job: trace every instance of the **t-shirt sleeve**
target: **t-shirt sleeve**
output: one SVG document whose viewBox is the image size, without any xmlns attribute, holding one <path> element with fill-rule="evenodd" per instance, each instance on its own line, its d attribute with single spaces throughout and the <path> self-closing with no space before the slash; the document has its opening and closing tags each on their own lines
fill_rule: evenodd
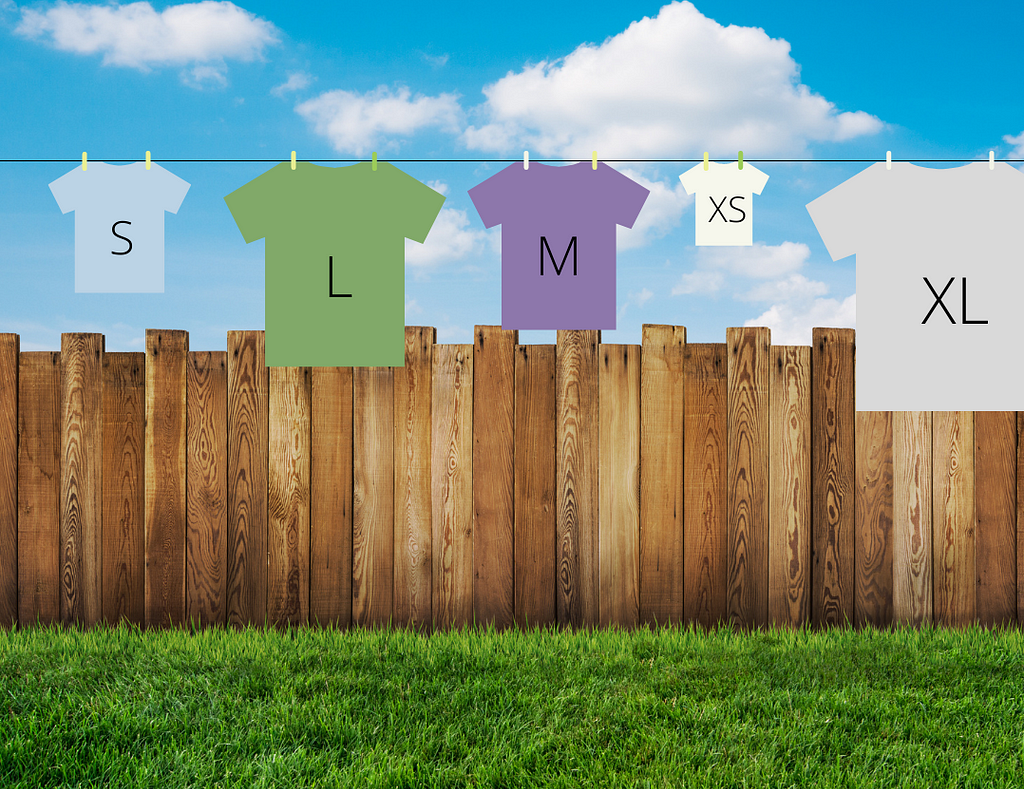
<svg viewBox="0 0 1024 789">
<path fill-rule="evenodd" d="M 856 253 L 861 240 L 870 193 L 872 177 L 869 167 L 808 204 L 806 208 L 833 261 Z"/>
<path fill-rule="evenodd" d="M 749 166 L 750 171 L 747 183 L 748 187 L 753 194 L 760 195 L 769 178 L 767 174 L 752 166 Z M 744 166 L 744 173 L 748 168 L 748 166 Z"/>
<path fill-rule="evenodd" d="M 505 212 L 508 191 L 507 188 L 511 167 L 522 166 L 514 164 L 500 171 L 471 189 L 468 193 L 485 227 L 490 228 L 502 223 L 502 217 Z"/>
<path fill-rule="evenodd" d="M 159 177 L 160 203 L 164 210 L 176 214 L 184 198 L 190 187 L 189 183 L 161 167 L 158 173 Z"/>
<path fill-rule="evenodd" d="M 282 196 L 274 187 L 279 183 L 279 168 L 290 165 L 278 165 L 227 195 L 224 199 L 247 244 L 266 236 L 270 218 Z"/>
<path fill-rule="evenodd" d="M 692 195 L 697 191 L 700 177 L 703 173 L 703 164 L 698 164 L 679 176 L 679 178 L 687 194 Z"/>
<path fill-rule="evenodd" d="M 81 202 L 82 192 L 86 185 L 82 176 L 88 175 L 88 171 L 82 171 L 80 167 L 76 168 L 50 183 L 49 187 L 61 211 L 65 214 L 76 209 Z"/>
<path fill-rule="evenodd" d="M 649 190 L 611 167 L 606 167 L 605 176 L 607 193 L 611 206 L 611 215 L 616 223 L 631 229 L 649 194 Z"/>
<path fill-rule="evenodd" d="M 410 208 L 403 222 L 404 226 L 403 235 L 408 238 L 419 243 L 424 242 L 445 200 L 444 196 L 407 174 L 399 172 L 404 182 L 404 189 L 406 193 L 407 204 Z"/>
</svg>

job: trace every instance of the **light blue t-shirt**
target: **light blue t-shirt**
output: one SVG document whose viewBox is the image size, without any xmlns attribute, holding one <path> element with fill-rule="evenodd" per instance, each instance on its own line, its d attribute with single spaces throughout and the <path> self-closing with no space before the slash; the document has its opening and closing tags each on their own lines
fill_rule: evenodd
<svg viewBox="0 0 1024 789">
<path fill-rule="evenodd" d="M 191 185 L 153 162 L 147 171 L 143 162 L 120 166 L 90 161 L 85 171 L 78 167 L 51 183 L 49 187 L 63 213 L 75 211 L 75 293 L 163 293 L 164 287 L 164 210 L 176 213 Z"/>
</svg>

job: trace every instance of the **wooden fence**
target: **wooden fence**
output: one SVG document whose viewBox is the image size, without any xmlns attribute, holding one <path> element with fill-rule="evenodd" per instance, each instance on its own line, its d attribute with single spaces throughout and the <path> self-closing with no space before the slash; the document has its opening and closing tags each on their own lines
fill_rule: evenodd
<svg viewBox="0 0 1024 789">
<path fill-rule="evenodd" d="M 812 346 L 772 346 L 767 328 L 729 328 L 724 344 L 687 344 L 683 327 L 648 325 L 640 346 L 601 344 L 598 331 L 559 331 L 556 345 L 518 345 L 517 333 L 480 325 L 472 345 L 437 345 L 433 328 L 407 327 L 404 368 L 265 368 L 262 331 L 229 331 L 226 352 L 189 352 L 186 331 L 147 330 L 145 353 L 105 353 L 102 334 L 63 334 L 60 352 L 20 352 L 18 335 L 0 333 L 0 623 L 129 621 L 145 625 L 285 623 L 444 628 L 465 623 L 594 626 L 726 621 L 745 628 L 769 624 L 1015 623 L 1024 589 L 1018 519 L 1021 483 L 1018 443 L 1024 412 L 854 412 L 854 331 L 815 328 Z"/>
</svg>

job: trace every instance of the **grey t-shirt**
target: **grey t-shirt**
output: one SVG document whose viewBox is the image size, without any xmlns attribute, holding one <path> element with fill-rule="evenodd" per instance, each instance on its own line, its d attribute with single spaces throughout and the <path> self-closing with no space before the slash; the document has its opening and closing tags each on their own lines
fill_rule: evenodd
<svg viewBox="0 0 1024 789">
<path fill-rule="evenodd" d="M 929 168 L 896 161 L 890 171 L 883 162 L 874 164 L 807 205 L 811 217 L 834 261 L 856 253 L 857 317 L 855 385 L 857 410 L 1024 410 L 1024 369 L 1007 351 L 1021 313 L 1019 294 L 1024 278 L 1024 174 L 1007 164 L 981 162 L 948 169 Z"/>
<path fill-rule="evenodd" d="M 177 212 L 190 185 L 154 162 L 147 171 L 143 162 L 120 166 L 91 161 L 84 172 L 79 166 L 48 185 L 62 212 L 75 211 L 75 292 L 112 293 L 164 292 L 164 211 Z"/>
</svg>

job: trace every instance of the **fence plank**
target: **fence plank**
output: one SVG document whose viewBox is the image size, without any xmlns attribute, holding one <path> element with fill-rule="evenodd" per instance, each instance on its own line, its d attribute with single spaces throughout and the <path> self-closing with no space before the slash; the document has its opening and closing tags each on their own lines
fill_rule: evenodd
<svg viewBox="0 0 1024 789">
<path fill-rule="evenodd" d="M 515 615 L 517 624 L 522 627 L 533 625 L 545 626 L 556 622 L 555 600 L 556 580 L 556 500 L 555 353 L 555 345 L 521 345 L 516 348 L 515 433 L 514 527 Z"/>
<path fill-rule="evenodd" d="M 59 352 L 21 352 L 19 366 L 18 556 L 19 609 L 18 620 L 22 627 L 37 624 L 47 625 L 60 621 L 60 528 L 59 524 L 61 384 Z"/>
<path fill-rule="evenodd" d="M 88 626 L 98 622 L 102 614 L 101 530 L 102 526 L 102 358 L 104 351 L 104 336 L 99 334 L 63 333 L 61 339 L 61 462 L 60 520 L 61 580 L 60 609 L 63 624 L 81 623 Z"/>
<path fill-rule="evenodd" d="M 933 620 L 932 548 L 932 413 L 920 411 L 895 411 L 893 417 L 893 622 L 917 627 Z"/>
<path fill-rule="evenodd" d="M 503 331 L 500 326 L 476 326 L 475 331 L 473 374 L 473 417 L 474 591 L 473 595 L 475 618 L 480 624 L 493 623 L 497 629 L 505 629 L 514 622 L 514 517 L 514 450 L 513 439 L 514 421 L 515 349 L 518 342 L 518 331 Z"/>
<path fill-rule="evenodd" d="M 1016 415 L 1017 437 L 1017 468 L 1016 483 L 1017 505 L 1016 509 L 1017 545 L 1017 600 L 1018 622 L 1024 622 L 1024 411 L 1017 411 Z"/>
<path fill-rule="evenodd" d="M 934 616 L 937 624 L 952 626 L 968 625 L 976 619 L 976 545 L 975 541 L 973 412 L 937 412 L 933 412 L 933 486 Z"/>
<path fill-rule="evenodd" d="M 181 625 L 185 620 L 185 590 L 186 400 L 186 364 L 188 349 L 188 333 L 180 330 L 146 330 L 145 514 L 146 520 L 146 625 L 153 626 Z"/>
<path fill-rule="evenodd" d="M 854 620 L 855 588 L 854 536 L 855 532 L 855 470 L 854 333 L 851 329 L 816 329 L 812 330 L 812 490 L 813 556 L 811 614 L 814 626 L 840 625 Z"/>
<path fill-rule="evenodd" d="M 267 580 L 267 537 L 268 405 L 269 376 L 265 361 L 264 331 L 229 331 L 227 339 L 228 369 L 228 508 L 227 623 L 237 626 L 264 624 L 266 616 Z"/>
<path fill-rule="evenodd" d="M 975 479 L 977 590 L 977 615 L 981 624 L 987 627 L 1015 622 L 1017 618 L 1016 507 L 1017 449 L 1016 412 L 979 412 L 974 413 L 975 463 Z"/>
<path fill-rule="evenodd" d="M 763 327 L 727 328 L 728 362 L 728 522 L 729 579 L 728 584 L 728 614 L 730 622 L 745 628 L 766 626 L 767 619 L 768 585 L 769 442 L 770 330 Z"/>
<path fill-rule="evenodd" d="M 698 623 L 707 628 L 726 620 L 729 561 L 727 518 L 727 352 L 725 344 L 686 344 L 684 358 L 686 388 L 685 399 L 684 462 L 684 621 Z M 643 595 L 644 577 L 642 573 L 640 590 Z"/>
<path fill-rule="evenodd" d="M 353 368 L 353 520 L 352 619 L 355 624 L 367 626 L 385 626 L 391 621 L 393 606 L 394 516 L 394 397 L 392 368 L 388 367 Z"/>
<path fill-rule="evenodd" d="M 436 330 L 431 327 L 405 327 L 405 367 L 394 369 L 395 427 L 394 463 L 395 467 L 394 605 L 394 622 L 396 626 L 428 627 L 431 622 L 431 430 L 431 394 L 433 346 L 436 339 Z"/>
<path fill-rule="evenodd" d="M 687 349 L 685 327 L 644 324 L 642 330 L 640 384 L 641 388 L 640 437 L 642 462 L 640 466 L 640 555 L 639 564 L 640 584 L 639 621 L 649 625 L 677 623 L 684 617 L 684 503 L 684 415 L 685 393 L 684 356 Z"/>
<path fill-rule="evenodd" d="M 472 497 L 473 345 L 435 345 L 433 355 L 432 407 L 432 566 L 433 624 L 436 629 L 473 623 L 473 512 Z"/>
<path fill-rule="evenodd" d="M 770 433 L 771 437 L 769 545 L 769 587 L 768 614 L 769 622 L 781 626 L 800 627 L 809 621 L 811 553 L 811 439 L 810 429 L 811 388 L 811 355 L 809 346 L 779 346 L 771 347 Z"/>
<path fill-rule="evenodd" d="M 13 333 L 0 333 L 0 625 L 9 627 L 18 621 L 18 411 L 20 337 Z"/>
<path fill-rule="evenodd" d="M 307 624 L 309 605 L 310 429 L 311 372 L 309 367 L 270 367 L 269 371 L 268 456 L 268 581 L 267 612 L 268 620 L 278 626 Z"/>
<path fill-rule="evenodd" d="M 110 623 L 124 621 L 141 625 L 145 624 L 145 498 L 144 491 L 145 469 L 145 352 L 105 353 L 103 360 L 103 510 L 102 543 L 103 578 L 102 582 L 103 618 Z"/>
<path fill-rule="evenodd" d="M 891 411 L 858 411 L 856 415 L 855 521 L 856 525 L 855 572 L 856 577 L 855 626 L 889 627 L 893 620 L 893 439 Z"/>
<path fill-rule="evenodd" d="M 186 452 L 186 620 L 200 626 L 225 623 L 227 569 L 227 441 L 227 351 L 207 352 L 188 352 L 186 371 Z"/>
<path fill-rule="evenodd" d="M 599 364 L 598 360 L 599 330 L 559 330 L 556 336 L 557 488 L 558 589 L 556 599 L 556 610 L 559 624 L 577 627 L 598 625 L 599 614 L 599 490 Z"/>
<path fill-rule="evenodd" d="M 602 628 L 613 624 L 626 628 L 636 627 L 639 615 L 639 488 L 640 432 L 640 345 L 601 345 L 599 376 L 600 450 L 599 487 L 600 491 L 599 526 L 599 620 Z"/>
<path fill-rule="evenodd" d="M 313 367 L 312 372 L 311 399 L 311 498 L 310 533 L 310 622 L 347 628 L 351 624 L 352 604 L 352 546 L 353 430 L 353 381 L 352 368 Z"/>
</svg>

